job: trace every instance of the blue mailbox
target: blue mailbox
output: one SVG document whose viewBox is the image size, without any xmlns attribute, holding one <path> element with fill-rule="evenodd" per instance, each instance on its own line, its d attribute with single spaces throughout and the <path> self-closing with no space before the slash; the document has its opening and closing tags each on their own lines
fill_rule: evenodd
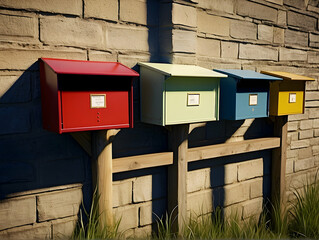
<svg viewBox="0 0 319 240">
<path fill-rule="evenodd" d="M 269 81 L 283 80 L 282 79 L 248 70 L 226 69 L 215 69 L 213 70 L 225 74 L 229 77 L 221 79 L 220 84 L 220 119 L 235 120 L 239 120 L 253 118 L 269 117 L 269 92 L 270 86 Z"/>
</svg>

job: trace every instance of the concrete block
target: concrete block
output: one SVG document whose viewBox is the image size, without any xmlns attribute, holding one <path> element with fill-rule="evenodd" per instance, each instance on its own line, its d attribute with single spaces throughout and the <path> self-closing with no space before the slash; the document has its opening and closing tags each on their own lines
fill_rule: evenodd
<svg viewBox="0 0 319 240">
<path fill-rule="evenodd" d="M 264 159 L 260 158 L 258 159 L 247 161 L 243 163 L 238 164 L 238 181 L 241 181 L 246 180 L 252 178 L 259 177 L 263 175 L 263 160 Z"/>
<path fill-rule="evenodd" d="M 236 219 L 240 220 L 242 216 L 242 203 L 238 203 L 240 204 L 234 204 L 223 208 L 223 212 L 226 219 L 230 218 L 231 219 Z"/>
<path fill-rule="evenodd" d="M 206 169 L 202 169 L 190 171 L 187 174 L 187 192 L 193 192 L 209 188 L 210 186 L 210 172 L 211 174 L 210 168 L 204 168 Z"/>
<path fill-rule="evenodd" d="M 312 146 L 319 145 L 319 138 L 312 138 L 310 139 L 309 139 L 311 147 Z"/>
<path fill-rule="evenodd" d="M 211 169 L 211 175 L 210 177 L 211 181 L 211 185 L 212 187 L 221 186 L 233 183 L 237 181 L 237 164 L 227 164 L 225 165 L 214 167 Z"/>
<path fill-rule="evenodd" d="M 305 9 L 306 5 L 306 1 L 308 4 L 308 1 L 300 0 L 284 0 L 284 5 L 286 5 L 301 9 Z"/>
<path fill-rule="evenodd" d="M 134 238 L 141 239 L 149 239 L 152 234 L 152 225 L 146 225 L 148 226 L 139 227 L 134 229 Z"/>
<path fill-rule="evenodd" d="M 257 178 L 253 180 L 252 180 L 250 184 L 250 197 L 251 199 L 259 197 L 262 197 L 263 195 L 263 178 Z"/>
<path fill-rule="evenodd" d="M 319 129 L 314 129 L 314 137 L 318 137 L 319 135 Z"/>
<path fill-rule="evenodd" d="M 314 156 L 319 155 L 319 146 L 315 145 L 316 146 L 312 146 L 312 152 Z"/>
<path fill-rule="evenodd" d="M 319 128 L 319 119 L 314 119 L 313 122 L 313 128 Z"/>
<path fill-rule="evenodd" d="M 124 205 L 132 203 L 132 184 L 133 184 L 131 179 L 127 180 L 119 181 L 113 181 L 113 207 L 115 207 Z"/>
<path fill-rule="evenodd" d="M 307 169 L 314 167 L 314 158 L 311 157 L 311 158 L 299 160 L 299 159 L 294 162 L 294 171 L 296 172 Z"/>
<path fill-rule="evenodd" d="M 265 60 L 270 60 L 277 61 L 278 59 L 278 53 L 277 49 L 270 47 L 263 46 L 250 44 L 242 44 L 242 42 L 239 46 L 239 58 L 242 59 L 246 59 Z"/>
<path fill-rule="evenodd" d="M 133 200 L 135 203 L 138 202 L 143 202 L 148 201 L 152 199 L 152 175 L 150 175 L 146 176 L 138 177 L 133 183 Z"/>
<path fill-rule="evenodd" d="M 172 23 L 174 24 L 187 26 L 192 27 L 196 27 L 197 22 L 197 18 L 196 13 L 197 15 L 196 8 L 189 6 L 173 3 L 172 6 Z"/>
<path fill-rule="evenodd" d="M 28 107 L 22 106 L 16 106 L 12 106 L 4 107 L 0 107 L 0 117 L 1 121 L 0 134 L 11 134 L 22 133 L 26 133 L 31 131 L 31 118 L 30 111 L 31 111 Z"/>
<path fill-rule="evenodd" d="M 38 219 L 40 222 L 48 220 L 77 215 L 78 214 L 80 205 L 82 201 L 82 191 L 79 187 L 75 189 L 72 189 L 42 194 L 37 196 L 37 207 Z"/>
<path fill-rule="evenodd" d="M 312 47 L 319 48 L 319 35 L 314 34 L 310 33 L 309 37 L 310 43 L 309 41 L 309 46 Z"/>
<path fill-rule="evenodd" d="M 288 120 L 289 122 L 294 121 L 296 121 L 308 119 L 308 114 L 306 113 L 302 114 L 298 114 L 288 115 Z M 307 91 L 306 94 L 308 93 Z"/>
<path fill-rule="evenodd" d="M 33 10 L 43 12 L 61 13 L 66 14 L 76 15 L 80 16 L 82 13 L 82 0 L 67 0 L 69 1 L 59 0 L 52 1 L 34 0 L 31 1 L 27 0 L 21 0 L 17 1 L 7 0 L 0 0 L 0 4 L 2 7 L 18 9 L 29 10 Z"/>
<path fill-rule="evenodd" d="M 313 120 L 301 120 L 300 123 L 300 128 L 301 130 L 305 130 L 313 128 Z"/>
<path fill-rule="evenodd" d="M 277 19 L 278 26 L 279 25 L 285 26 L 287 23 L 287 12 L 282 10 L 278 10 Z"/>
<path fill-rule="evenodd" d="M 285 29 L 285 43 L 291 45 L 296 45 L 306 47 L 308 46 L 308 33 L 300 32 L 288 29 Z"/>
<path fill-rule="evenodd" d="M 214 189 L 214 203 L 221 206 L 227 206 L 236 203 L 242 202 L 249 199 L 250 197 L 250 184 L 248 180 L 244 182 L 228 185 L 222 188 Z"/>
<path fill-rule="evenodd" d="M 6 40 L 11 39 L 11 36 L 16 37 L 25 37 L 32 38 L 36 37 L 37 29 L 37 22 L 35 18 L 27 16 L 20 16 L 5 14 L 0 14 L 0 38 L 2 34 L 3 35 L 5 36 Z"/>
<path fill-rule="evenodd" d="M 139 226 L 143 226 L 148 225 L 154 223 L 160 219 L 164 216 L 165 216 L 166 210 L 166 199 L 161 199 L 159 200 L 154 200 L 150 202 L 143 203 L 140 207 L 139 212 Z"/>
<path fill-rule="evenodd" d="M 239 46 L 238 43 L 228 42 L 223 42 L 222 40 L 221 45 L 221 57 L 224 58 L 230 58 L 237 59 L 238 57 L 238 50 Z"/>
<path fill-rule="evenodd" d="M 171 58 L 171 62 L 175 64 L 193 65 L 196 65 L 197 63 L 197 59 L 195 54 L 179 53 L 174 53 Z"/>
<path fill-rule="evenodd" d="M 306 148 L 304 148 L 297 150 L 297 152 L 299 154 L 295 154 L 295 156 L 298 156 L 298 159 L 304 159 L 312 157 L 312 148 L 310 147 Z"/>
<path fill-rule="evenodd" d="M 117 55 L 116 53 L 106 52 L 101 51 L 89 50 L 88 54 L 90 62 L 91 61 L 104 61 L 117 62 Z"/>
<path fill-rule="evenodd" d="M 84 16 L 87 18 L 97 18 L 101 19 L 117 21 L 118 19 L 118 1 L 116 0 L 94 0 L 96 1 L 85 0 L 84 5 Z"/>
<path fill-rule="evenodd" d="M 99 23 L 87 21 L 76 18 L 64 18 L 50 17 L 40 18 L 40 38 L 44 43 L 57 45 L 74 46 L 104 48 L 105 44 L 104 35 L 102 27 Z"/>
<path fill-rule="evenodd" d="M 36 221 L 36 200 L 34 196 L 29 197 L 19 198 L 13 199 L 9 199 L 1 201 L 0 206 L 0 230 L 28 224 L 35 223 Z"/>
<path fill-rule="evenodd" d="M 319 100 L 319 92 L 316 91 L 316 92 L 311 91 L 310 93 L 310 91 L 306 91 L 305 96 L 306 101 L 309 100 Z"/>
<path fill-rule="evenodd" d="M 300 131 L 299 134 L 299 139 L 305 139 L 312 138 L 313 136 L 313 130 L 311 129 L 312 130 L 308 130 Z"/>
<path fill-rule="evenodd" d="M 149 50 L 148 37 L 148 29 L 143 27 L 132 27 L 120 26 L 116 25 L 108 28 L 107 39 L 107 46 L 112 49 L 116 49 L 119 50 L 123 49 L 127 50 L 142 51 L 148 52 Z"/>
<path fill-rule="evenodd" d="M 189 210 L 191 214 L 200 215 L 210 213 L 213 211 L 213 191 L 212 189 L 208 189 L 206 190 L 200 191 L 188 194 L 187 197 L 187 210 Z"/>
<path fill-rule="evenodd" d="M 293 122 L 288 122 L 288 129 L 287 127 L 288 131 L 296 131 L 297 130 L 299 126 L 299 122 L 295 122 L 297 121 Z"/>
<path fill-rule="evenodd" d="M 149 62 L 151 56 L 147 54 L 143 55 L 145 54 L 134 55 L 132 54 L 128 55 L 124 54 L 119 54 L 118 57 L 118 62 L 120 62 L 128 67 L 132 68 L 137 65 L 138 62 Z"/>
<path fill-rule="evenodd" d="M 309 5 L 307 6 L 307 10 L 312 12 L 319 13 L 319 8 L 315 6 Z"/>
<path fill-rule="evenodd" d="M 290 147 L 292 149 L 296 149 L 305 148 L 310 146 L 310 143 L 309 139 L 303 139 L 305 140 L 292 141 Z"/>
<path fill-rule="evenodd" d="M 310 108 L 309 110 L 308 108 L 309 114 L 309 119 L 318 118 L 319 118 L 319 109 L 314 108 Z"/>
<path fill-rule="evenodd" d="M 314 30 L 316 29 L 317 19 L 313 17 L 295 12 L 291 11 L 288 11 L 287 17 L 287 21 L 288 25 L 299 27 L 303 29 L 304 30 Z"/>
<path fill-rule="evenodd" d="M 121 232 L 129 229 L 138 227 L 138 215 L 139 209 L 138 205 L 134 204 L 132 205 L 130 205 L 113 209 L 113 213 L 116 220 L 116 221 L 120 221 L 119 228 L 118 227 L 119 232 Z"/>
<path fill-rule="evenodd" d="M 47 222 L 44 223 L 36 224 L 13 228 L 3 231 L 0 232 L 0 237 L 1 239 L 12 240 L 23 240 L 28 239 L 32 240 L 43 239 L 51 239 L 51 223 Z"/>
<path fill-rule="evenodd" d="M 294 160 L 292 159 L 291 161 L 289 158 L 286 162 L 286 174 L 290 174 L 294 172 Z"/>
<path fill-rule="evenodd" d="M 208 33 L 220 36 L 229 36 L 230 26 L 230 21 L 229 19 L 217 16 L 210 15 L 203 11 L 198 11 L 197 14 L 197 26 L 198 32 L 201 32 Z M 206 24 L 209 23 L 211 24 Z"/>
<path fill-rule="evenodd" d="M 65 218 L 52 221 L 52 233 L 53 239 L 66 239 L 71 237 L 73 233 L 76 226 L 77 220 L 77 216 L 73 216 L 71 217 Z"/>
<path fill-rule="evenodd" d="M 308 55 L 308 63 L 312 63 L 317 64 L 319 63 L 319 53 L 317 52 L 310 52 L 309 50 Z"/>
<path fill-rule="evenodd" d="M 277 18 L 277 10 L 273 8 L 260 4 L 248 1 L 242 0 L 240 0 L 237 4 L 237 14 L 243 16 L 247 16 L 253 18 L 271 21 L 272 22 L 276 22 Z"/>
<path fill-rule="evenodd" d="M 258 198 L 250 200 L 244 203 L 243 204 L 243 219 L 247 219 L 246 218 L 261 214 L 261 213 L 263 209 L 263 198 L 261 197 L 262 198 Z"/>
<path fill-rule="evenodd" d="M 318 81 L 307 81 L 306 84 L 306 91 L 310 91 L 317 90 L 318 88 Z M 316 56 L 317 58 L 317 53 L 313 54 L 315 55 L 311 54 L 314 52 L 308 52 L 308 63 L 310 59 L 311 58 Z M 316 62 L 319 60 L 315 59 L 313 60 Z M 313 56 L 310 56 L 311 55 Z"/>
<path fill-rule="evenodd" d="M 123 21 L 131 22 L 140 24 L 145 25 L 147 25 L 147 1 L 145 0 L 135 0 L 133 5 L 131 0 L 120 0 L 120 19 Z"/>
<path fill-rule="evenodd" d="M 193 31 L 189 31 L 177 29 L 174 29 L 172 32 L 172 51 L 175 52 L 194 53 L 196 52 L 196 47 L 197 33 Z"/>
<path fill-rule="evenodd" d="M 2 47 L 0 57 L 0 70 L 4 69 L 25 70 L 31 67 L 35 63 L 37 62 L 40 57 L 56 58 L 75 59 L 82 60 L 86 60 L 86 52 L 82 50 L 70 48 L 55 48 L 54 50 L 50 49 L 39 49 L 41 50 L 27 49 L 23 48 L 21 49 L 15 48 L 17 49 L 3 49 Z"/>
<path fill-rule="evenodd" d="M 231 21 L 230 30 L 230 36 L 234 38 L 241 39 L 250 39 L 254 40 L 257 39 L 257 25 L 253 23 L 250 22 L 233 20 Z"/>
<path fill-rule="evenodd" d="M 270 26 L 259 24 L 258 27 L 258 39 L 261 40 L 269 42 L 272 42 L 274 38 L 274 31 L 272 26 Z"/>
<path fill-rule="evenodd" d="M 285 40 L 285 34 L 284 36 L 285 30 L 281 28 L 274 27 L 273 30 L 273 42 L 277 44 L 283 44 Z"/>
<path fill-rule="evenodd" d="M 0 76 L 0 103 L 22 103 L 31 101 L 32 97 L 31 88 L 31 73 L 27 72 L 23 72 L 21 76 Z"/>
<path fill-rule="evenodd" d="M 220 57 L 220 41 L 212 39 L 198 38 L 197 39 L 197 54 L 200 55 L 212 57 Z"/>
<path fill-rule="evenodd" d="M 287 149 L 287 159 L 294 158 L 296 158 L 298 155 L 298 151 L 300 150 L 295 149 L 297 150 L 293 150 Z"/>
<path fill-rule="evenodd" d="M 235 0 L 213 0 L 215 1 L 207 0 L 198 0 L 198 7 L 207 9 L 212 10 L 221 11 L 219 12 L 224 12 L 232 14 L 234 13 Z"/>
<path fill-rule="evenodd" d="M 284 48 L 280 48 L 279 51 L 279 61 L 307 61 L 307 52 L 302 50 L 292 49 Z"/>
<path fill-rule="evenodd" d="M 283 0 L 265 0 L 267 1 L 275 4 L 282 5 L 283 5 Z"/>
</svg>

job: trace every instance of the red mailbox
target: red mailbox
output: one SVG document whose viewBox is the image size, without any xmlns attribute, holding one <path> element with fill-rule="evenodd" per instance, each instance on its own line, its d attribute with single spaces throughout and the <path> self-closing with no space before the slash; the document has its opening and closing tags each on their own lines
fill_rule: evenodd
<svg viewBox="0 0 319 240">
<path fill-rule="evenodd" d="M 111 62 L 103 62 L 42 58 L 39 59 L 40 65 L 40 76 L 42 109 L 43 127 L 47 130 L 60 133 L 95 130 L 121 128 L 133 128 L 133 78 L 140 76 L 137 72 L 119 63 Z"/>
</svg>

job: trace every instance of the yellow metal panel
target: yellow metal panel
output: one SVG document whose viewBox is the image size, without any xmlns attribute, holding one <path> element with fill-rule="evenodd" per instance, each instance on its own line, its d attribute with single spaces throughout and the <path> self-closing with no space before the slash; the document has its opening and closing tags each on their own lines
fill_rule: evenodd
<svg viewBox="0 0 319 240">
<path fill-rule="evenodd" d="M 266 74 L 277 77 L 280 77 L 284 79 L 285 80 L 298 80 L 307 81 L 311 81 L 315 80 L 315 79 L 308 77 L 291 73 L 278 71 L 261 71 L 261 73 Z"/>
<path fill-rule="evenodd" d="M 279 91 L 279 96 L 278 100 L 279 104 L 278 109 L 278 115 L 300 114 L 303 113 L 304 105 L 304 91 L 281 91 L 280 93 Z M 296 98 L 296 101 L 294 102 L 290 102 L 290 94 L 295 94 Z"/>
</svg>

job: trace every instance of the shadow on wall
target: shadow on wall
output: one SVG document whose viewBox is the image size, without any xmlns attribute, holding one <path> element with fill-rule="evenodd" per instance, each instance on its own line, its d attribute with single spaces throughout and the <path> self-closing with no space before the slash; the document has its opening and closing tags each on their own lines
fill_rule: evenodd
<svg viewBox="0 0 319 240">
<path fill-rule="evenodd" d="M 89 203 L 92 191 L 91 180 L 90 160 L 88 156 L 69 134 L 60 134 L 48 132 L 42 128 L 41 106 L 40 91 L 39 69 L 37 61 L 19 76 L 2 76 L 4 84 L 14 83 L 1 93 L 0 102 L 0 117 L 1 121 L 0 132 L 0 199 L 4 199 L 10 194 L 39 189 L 77 183 L 83 183 L 83 194 L 85 203 Z"/>
</svg>

